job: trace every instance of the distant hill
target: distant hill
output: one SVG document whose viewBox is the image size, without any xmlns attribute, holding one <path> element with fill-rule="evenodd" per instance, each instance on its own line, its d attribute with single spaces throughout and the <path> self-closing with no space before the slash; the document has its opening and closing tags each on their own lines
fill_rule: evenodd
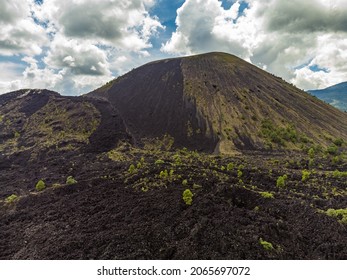
<svg viewBox="0 0 347 280">
<path fill-rule="evenodd" d="M 309 90 L 308 92 L 326 102 L 330 104 L 343 111 L 347 111 L 347 82 L 344 82 L 339 84 L 320 90 Z"/>
<path fill-rule="evenodd" d="M 87 96 L 103 97 L 109 100 L 119 111 L 133 137 L 140 143 L 149 138 L 162 137 L 166 134 L 173 137 L 175 145 L 210 152 L 231 153 L 244 150 L 281 149 L 297 149 L 308 143 L 314 143 L 326 146 L 331 145 L 331 139 L 342 138 L 347 139 L 347 121 L 346 114 L 332 107 L 278 78 L 233 55 L 222 53 L 209 53 L 201 55 L 152 62 L 138 68 L 92 92 Z"/>
</svg>

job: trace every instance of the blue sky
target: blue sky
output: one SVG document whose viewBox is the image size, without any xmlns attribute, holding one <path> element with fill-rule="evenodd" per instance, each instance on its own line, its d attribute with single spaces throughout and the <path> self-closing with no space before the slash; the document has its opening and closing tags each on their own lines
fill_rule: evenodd
<svg viewBox="0 0 347 280">
<path fill-rule="evenodd" d="M 224 51 L 238 56 L 304 89 L 322 88 L 347 80 L 347 29 L 345 18 L 347 18 L 347 2 L 342 0 L 325 1 L 321 0 L 222 0 L 78 0 L 0 0 L 0 77 L 0 94 L 21 88 L 48 88 L 66 95 L 77 95 L 85 93 L 124 73 L 149 61 L 170 57 L 189 55 L 212 51 Z"/>
</svg>

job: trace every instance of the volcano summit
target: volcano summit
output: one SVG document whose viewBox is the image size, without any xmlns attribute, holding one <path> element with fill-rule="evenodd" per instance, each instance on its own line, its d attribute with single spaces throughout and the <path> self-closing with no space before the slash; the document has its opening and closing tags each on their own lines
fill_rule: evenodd
<svg viewBox="0 0 347 280">
<path fill-rule="evenodd" d="M 167 134 L 173 137 L 177 147 L 186 147 L 208 152 L 229 153 L 245 150 L 282 149 L 299 149 L 308 142 L 329 146 L 329 138 L 347 138 L 347 120 L 346 115 L 280 79 L 234 56 L 223 53 L 209 53 L 195 56 L 157 61 L 147 64 L 132 71 L 89 94 L 93 96 L 103 96 L 117 108 L 135 139 L 140 142 L 144 139 L 163 136 Z"/>
</svg>

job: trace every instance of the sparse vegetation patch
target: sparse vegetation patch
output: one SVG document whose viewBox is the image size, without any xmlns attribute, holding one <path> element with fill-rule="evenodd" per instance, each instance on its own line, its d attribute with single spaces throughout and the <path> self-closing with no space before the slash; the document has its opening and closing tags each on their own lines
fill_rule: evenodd
<svg viewBox="0 0 347 280">
<path fill-rule="evenodd" d="M 347 225 L 347 208 L 343 209 L 329 209 L 325 212 L 328 216 L 336 218 L 340 223 L 345 224 Z"/>
<path fill-rule="evenodd" d="M 274 249 L 273 245 L 271 245 L 273 244 L 269 242 L 264 240 L 261 238 L 259 240 L 260 245 L 266 250 L 269 251 Z"/>
<path fill-rule="evenodd" d="M 11 203 L 15 202 L 18 198 L 18 196 L 14 194 L 13 194 L 9 196 L 5 199 L 5 202 L 10 204 Z"/>
<path fill-rule="evenodd" d="M 76 181 L 73 176 L 68 176 L 66 180 L 66 184 L 68 185 L 72 185 L 77 183 L 77 179 Z"/>
<path fill-rule="evenodd" d="M 36 185 L 35 188 L 37 191 L 41 191 L 45 189 L 46 187 L 45 182 L 43 180 L 39 180 Z"/>
</svg>

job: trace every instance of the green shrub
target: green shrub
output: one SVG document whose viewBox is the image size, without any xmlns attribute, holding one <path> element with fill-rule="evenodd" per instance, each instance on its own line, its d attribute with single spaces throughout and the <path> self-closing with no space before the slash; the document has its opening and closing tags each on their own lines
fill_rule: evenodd
<svg viewBox="0 0 347 280">
<path fill-rule="evenodd" d="M 341 163 L 342 161 L 341 157 L 337 155 L 338 156 L 334 156 L 332 159 L 332 164 L 335 165 Z"/>
<path fill-rule="evenodd" d="M 308 152 L 308 154 L 311 160 L 312 159 L 313 159 L 315 155 L 315 151 L 314 148 L 310 148 Z"/>
<path fill-rule="evenodd" d="M 72 177 L 74 176 L 68 176 L 66 180 L 66 184 L 68 185 L 72 185 L 77 183 L 77 181 Z"/>
<path fill-rule="evenodd" d="M 307 170 L 302 170 L 302 182 L 304 182 L 308 180 L 311 174 L 311 172 Z"/>
<path fill-rule="evenodd" d="M 175 154 L 173 157 L 174 161 L 175 161 L 175 165 L 182 165 L 182 161 L 180 155 L 179 154 Z"/>
<path fill-rule="evenodd" d="M 186 189 L 183 193 L 182 197 L 186 205 L 191 205 L 192 203 L 193 193 L 189 190 L 191 189 Z"/>
<path fill-rule="evenodd" d="M 36 185 L 35 188 L 37 191 L 41 191 L 45 189 L 46 187 L 45 182 L 43 180 L 39 180 Z"/>
<path fill-rule="evenodd" d="M 265 118 L 262 122 L 261 126 L 260 135 L 264 138 L 274 143 L 278 144 L 285 147 L 285 143 L 288 142 L 297 143 L 299 140 L 300 136 L 293 125 L 289 124 L 285 127 L 281 127 L 274 124 L 271 120 Z"/>
<path fill-rule="evenodd" d="M 242 177 L 243 173 L 241 170 L 238 170 L 237 173 L 237 177 L 240 178 Z"/>
<path fill-rule="evenodd" d="M 12 203 L 19 198 L 18 197 L 18 196 L 14 194 L 13 194 L 9 196 L 5 199 L 6 204 L 7 203 Z"/>
<path fill-rule="evenodd" d="M 160 165 L 165 163 L 163 160 L 159 159 L 155 161 L 155 163 L 156 165 Z"/>
<path fill-rule="evenodd" d="M 168 171 L 166 170 L 162 171 L 161 171 L 159 175 L 160 178 L 164 179 L 169 177 Z"/>
<path fill-rule="evenodd" d="M 272 243 L 266 241 L 261 238 L 259 240 L 260 245 L 266 250 L 269 251 L 269 250 L 273 250 L 274 248 L 272 244 Z"/>
<path fill-rule="evenodd" d="M 194 183 L 193 185 L 193 189 L 200 189 L 203 187 L 201 185 L 197 184 Z"/>
<path fill-rule="evenodd" d="M 227 166 L 227 171 L 230 171 L 234 169 L 234 164 L 232 163 L 228 163 Z"/>
<path fill-rule="evenodd" d="M 270 199 L 274 198 L 274 195 L 272 193 L 268 192 L 260 192 L 260 195 L 265 198 L 270 198 Z"/>
<path fill-rule="evenodd" d="M 280 188 L 285 187 L 286 183 L 287 175 L 282 175 L 284 176 L 279 176 L 276 182 L 276 186 Z"/>
<path fill-rule="evenodd" d="M 189 180 L 185 179 L 182 181 L 182 184 L 185 188 L 188 184 L 188 181 Z"/>
<path fill-rule="evenodd" d="M 136 169 L 135 165 L 133 164 L 131 164 L 128 169 L 128 172 L 131 174 L 135 173 Z"/>
<path fill-rule="evenodd" d="M 338 153 L 338 147 L 335 145 L 331 145 L 333 146 L 329 146 L 326 151 L 327 151 L 328 154 L 333 155 L 337 155 Z"/>
<path fill-rule="evenodd" d="M 343 209 L 329 209 L 325 212 L 328 216 L 333 217 L 339 220 L 340 223 L 345 224 L 347 225 L 347 208 Z"/>
<path fill-rule="evenodd" d="M 342 138 L 338 138 L 333 141 L 334 145 L 341 147 L 343 145 L 344 141 Z"/>
<path fill-rule="evenodd" d="M 333 173 L 333 177 L 336 178 L 347 177 L 347 171 L 341 172 L 337 170 L 336 169 Z"/>
</svg>

